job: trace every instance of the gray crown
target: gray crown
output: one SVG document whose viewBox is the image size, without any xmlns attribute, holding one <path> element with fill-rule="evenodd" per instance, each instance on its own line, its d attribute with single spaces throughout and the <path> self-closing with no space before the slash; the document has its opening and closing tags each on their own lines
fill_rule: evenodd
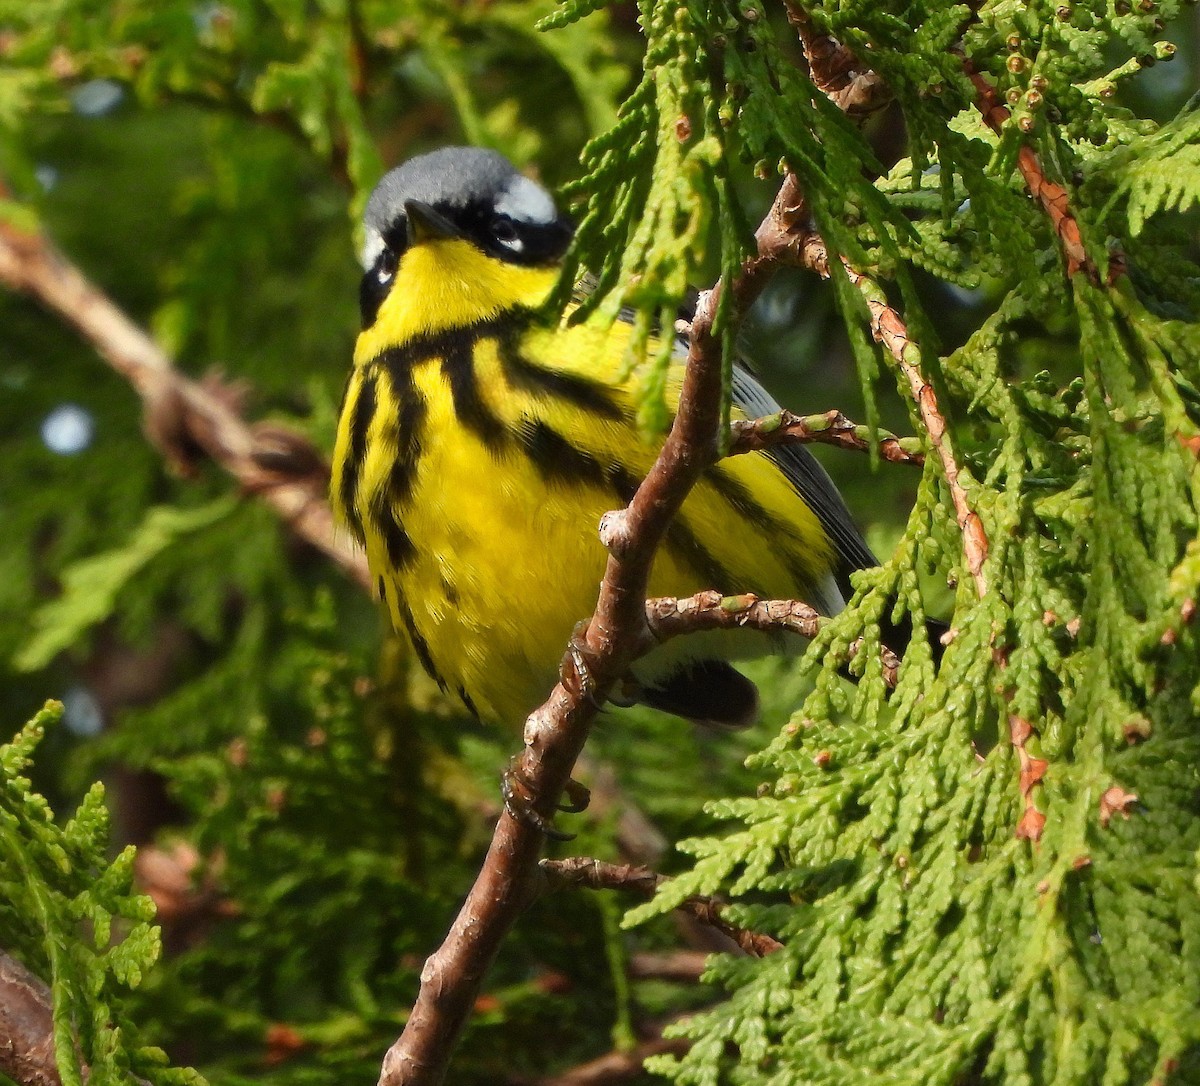
<svg viewBox="0 0 1200 1086">
<path fill-rule="evenodd" d="M 362 258 L 364 268 L 370 268 L 384 247 L 384 237 L 404 219 L 406 202 L 414 200 L 451 212 L 475 203 L 489 206 L 513 219 L 532 224 L 548 224 L 558 217 L 552 197 L 540 185 L 519 173 L 506 157 L 493 150 L 471 147 L 450 147 L 437 150 L 411 159 L 390 171 L 382 178 L 369 199 L 364 216 L 365 236 Z"/>
</svg>

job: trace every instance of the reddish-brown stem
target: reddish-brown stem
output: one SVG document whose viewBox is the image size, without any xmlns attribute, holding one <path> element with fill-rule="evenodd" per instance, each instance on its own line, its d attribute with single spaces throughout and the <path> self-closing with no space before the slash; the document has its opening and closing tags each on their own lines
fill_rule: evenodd
<svg viewBox="0 0 1200 1086">
<path fill-rule="evenodd" d="M 903 439 L 884 431 L 873 434 L 865 427 L 852 421 L 839 411 L 832 409 L 821 414 L 800 416 L 784 409 L 774 415 L 752 420 L 738 420 L 731 424 L 733 436 L 729 450 L 730 455 L 767 449 L 788 444 L 822 443 L 864 452 L 871 451 L 873 436 L 880 455 L 887 461 L 922 466 L 925 454 L 911 446 L 917 439 Z"/>
<path fill-rule="evenodd" d="M 980 597 L 985 595 L 988 587 L 984 569 L 989 545 L 982 521 L 971 505 L 960 476 L 960 469 L 950 441 L 945 418 L 940 411 L 934 389 L 925 378 L 919 364 L 920 351 L 900 313 L 886 301 L 886 297 L 875 281 L 843 261 L 843 267 L 849 280 L 862 294 L 870 315 L 870 326 L 873 338 L 887 350 L 907 380 L 930 444 L 938 455 L 956 512 L 956 518 L 963 537 L 964 556 Z M 806 268 L 828 279 L 831 274 L 828 252 L 820 236 L 810 231 L 795 241 L 786 254 L 789 262 Z"/>
<path fill-rule="evenodd" d="M 1046 214 L 1063 251 L 1068 275 L 1072 276 L 1083 270 L 1096 285 L 1101 284 L 1101 275 L 1086 250 L 1078 222 L 1070 207 L 1070 197 L 1065 187 L 1047 178 L 1038 154 L 1029 145 L 1022 145 L 1017 154 L 1017 167 L 1031 195 L 1039 202 Z M 969 59 L 963 58 L 963 68 L 976 90 L 976 107 L 987 124 L 998 135 L 1011 119 L 1011 113 L 988 78 L 976 69 Z M 1125 272 L 1124 260 L 1118 253 L 1109 257 L 1106 279 L 1111 284 Z"/>
</svg>

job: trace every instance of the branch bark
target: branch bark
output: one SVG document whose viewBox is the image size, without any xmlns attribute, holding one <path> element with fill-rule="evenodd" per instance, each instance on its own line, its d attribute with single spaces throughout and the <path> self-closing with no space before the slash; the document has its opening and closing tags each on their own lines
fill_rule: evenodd
<svg viewBox="0 0 1200 1086">
<path fill-rule="evenodd" d="M 683 1038 L 667 1039 L 658 1037 L 641 1043 L 629 1050 L 615 1050 L 561 1073 L 529 1082 L 515 1082 L 511 1086 L 610 1086 L 640 1078 L 645 1061 L 652 1056 L 664 1054 L 682 1055 L 690 1046 L 690 1042 Z"/>
<path fill-rule="evenodd" d="M 938 455 L 954 506 L 958 525 L 963 536 L 964 559 L 981 598 L 988 592 L 988 582 L 984 571 L 989 545 L 982 521 L 971 505 L 949 435 L 945 418 L 940 410 L 935 391 L 920 368 L 920 347 L 910 336 L 902 314 L 888 303 L 884 292 L 871 277 L 858 271 L 843 260 L 842 265 L 852 284 L 860 291 L 868 308 L 872 335 L 890 354 L 907 381 L 931 446 Z M 787 254 L 791 263 L 808 269 L 827 279 L 832 275 L 827 248 L 818 234 L 809 231 L 792 245 Z"/>
<path fill-rule="evenodd" d="M 1071 210 L 1069 194 L 1063 186 L 1047 178 L 1037 152 L 1027 144 L 1020 146 L 1017 157 L 1017 167 L 1031 195 L 1039 201 L 1049 220 L 1065 256 L 1068 276 L 1084 271 L 1094 284 L 1101 285 L 1102 276 L 1086 250 L 1077 218 Z M 987 125 L 997 134 L 1001 134 L 1012 114 L 985 75 L 979 72 L 968 58 L 963 57 L 963 68 L 976 91 L 976 107 Z M 1110 285 L 1127 271 L 1121 254 L 1112 254 L 1109 259 L 1105 279 Z"/>
<path fill-rule="evenodd" d="M 731 423 L 733 437 L 728 455 L 763 450 L 790 444 L 822 443 L 856 451 L 870 452 L 873 438 L 881 456 L 891 462 L 923 466 L 925 457 L 919 449 L 915 438 L 901 438 L 886 431 L 872 432 L 865 426 L 853 422 L 841 412 L 833 409 L 819 414 L 799 416 L 784 408 L 776 414 L 753 420 L 736 420 Z"/>
<path fill-rule="evenodd" d="M 49 988 L 17 960 L 0 950 L 0 1074 L 24 1086 L 62 1086 L 55 1058 L 53 1032 L 53 1001 Z"/>
<path fill-rule="evenodd" d="M 850 117 L 860 122 L 887 106 L 893 99 L 890 89 L 877 73 L 861 64 L 853 52 L 831 36 L 820 33 L 803 7 L 795 0 L 787 0 L 785 7 L 788 20 L 799 36 L 814 86 Z"/>
<path fill-rule="evenodd" d="M 614 864 L 587 857 L 572 857 L 560 860 L 542 860 L 540 867 L 552 887 L 566 886 L 630 892 L 647 899 L 651 898 L 662 885 L 671 880 L 643 866 Z M 739 927 L 723 917 L 723 904 L 710 897 L 695 896 L 687 899 L 678 906 L 678 910 L 719 931 L 734 941 L 743 951 L 754 957 L 763 957 L 783 949 L 783 944 L 770 935 Z"/>
<path fill-rule="evenodd" d="M 797 600 L 761 599 L 750 592 L 727 597 L 714 590 L 706 590 L 687 598 L 661 597 L 645 601 L 647 639 L 643 645 L 643 652 L 668 638 L 697 632 L 721 629 L 752 629 L 763 632 L 789 632 L 811 639 L 817 636 L 823 617 L 811 606 Z M 880 652 L 883 679 L 890 688 L 896 686 L 901 660 L 892 649 L 882 645 Z M 863 644 L 860 638 L 849 646 L 847 658 L 854 659 Z"/>
</svg>

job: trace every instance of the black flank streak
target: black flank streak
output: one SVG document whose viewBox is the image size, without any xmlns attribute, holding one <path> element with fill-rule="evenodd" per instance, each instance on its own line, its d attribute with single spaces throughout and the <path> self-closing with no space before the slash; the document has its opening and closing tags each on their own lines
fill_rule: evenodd
<svg viewBox="0 0 1200 1086">
<path fill-rule="evenodd" d="M 411 382 L 411 372 L 403 385 L 394 385 L 400 407 L 395 437 L 396 455 L 390 469 L 386 494 L 389 499 L 380 520 L 389 559 L 396 569 L 401 570 L 409 566 L 416 556 L 416 547 L 401 523 L 401 514 L 410 499 L 422 447 L 422 433 L 426 412 L 426 404 Z"/>
<path fill-rule="evenodd" d="M 460 685 L 457 687 L 456 692 L 463 703 L 472 716 L 479 720 L 480 715 L 473 701 L 464 687 Z"/>
<path fill-rule="evenodd" d="M 406 569 L 416 556 L 416 548 L 409 535 L 399 521 L 395 510 L 389 508 L 384 510 L 378 518 L 378 527 L 383 535 L 389 561 L 398 570 Z"/>
<path fill-rule="evenodd" d="M 522 449 L 534 464 L 543 478 L 568 483 L 584 482 L 603 487 L 606 480 L 606 471 L 591 454 L 574 446 L 550 426 L 539 420 L 524 418 L 515 434 Z"/>
<path fill-rule="evenodd" d="M 448 685 L 439 673 L 432 658 L 428 643 L 416 627 L 414 618 L 405 600 L 401 597 L 397 602 L 401 618 L 419 661 L 426 672 L 444 693 L 448 690 Z"/>
<path fill-rule="evenodd" d="M 368 431 L 376 409 L 376 393 L 374 377 L 368 369 L 363 375 L 350 422 L 350 450 L 343 467 L 342 477 L 339 483 L 340 497 L 352 530 L 357 539 L 362 543 L 364 536 L 362 523 L 356 506 L 356 500 L 360 474 L 365 457 Z"/>
<path fill-rule="evenodd" d="M 703 473 L 703 480 L 712 486 L 734 511 L 763 535 L 801 545 L 802 541 L 788 522 L 774 515 L 758 502 L 742 483 L 717 467 L 711 467 Z M 812 567 L 798 558 L 794 550 L 785 546 L 773 548 L 801 590 L 812 590 Z"/>
<path fill-rule="evenodd" d="M 473 360 L 474 348 L 478 338 L 469 328 L 462 337 L 450 334 L 445 337 L 447 341 L 441 368 L 449 381 L 455 412 L 460 423 L 475 433 L 489 450 L 496 451 L 504 442 L 507 433 L 502 423 L 496 418 L 480 396 Z"/>
</svg>

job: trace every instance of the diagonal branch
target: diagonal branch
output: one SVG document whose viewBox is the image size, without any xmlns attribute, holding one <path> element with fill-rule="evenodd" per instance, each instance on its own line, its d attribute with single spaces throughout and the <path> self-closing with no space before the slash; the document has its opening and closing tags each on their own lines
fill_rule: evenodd
<svg viewBox="0 0 1200 1086">
<path fill-rule="evenodd" d="M 1031 195 L 1039 201 L 1048 218 L 1065 255 L 1067 272 L 1070 277 L 1083 270 L 1094 284 L 1101 284 L 1101 276 L 1084 245 L 1079 223 L 1071 209 L 1069 195 L 1065 187 L 1047 178 L 1037 152 L 1026 144 L 1020 147 L 1017 157 L 1017 167 Z M 1001 100 L 996 88 L 965 56 L 962 61 L 963 67 L 977 94 L 976 107 L 987 125 L 1000 135 L 1011 117 L 1011 112 Z M 1106 280 L 1111 283 L 1125 273 L 1124 260 L 1118 253 L 1109 257 Z"/>
<path fill-rule="evenodd" d="M 532 812 L 548 820 L 559 802 L 600 705 L 610 689 L 627 671 L 645 637 L 645 602 L 650 566 L 658 545 L 692 485 L 717 457 L 721 409 L 721 343 L 712 333 L 721 292 L 731 289 L 734 314 L 742 314 L 764 285 L 773 265 L 788 249 L 801 200 L 793 182 L 786 181 L 758 233 L 758 256 L 747 261 L 734 283 L 720 283 L 700 297 L 690 328 L 687 366 L 675 421 L 654 465 L 626 509 L 605 515 L 600 534 L 610 553 L 595 612 L 578 642 L 564 659 L 560 681 L 546 702 L 525 721 L 525 745 L 509 776 Z M 422 972 L 420 991 L 402 1035 L 384 1057 L 380 1086 L 433 1086 L 444 1079 L 450 1055 L 501 942 L 536 890 L 537 866 L 543 835 L 531 818 L 519 818 L 504 809 L 482 868 L 442 946 L 428 959 Z"/>
<path fill-rule="evenodd" d="M 144 402 L 147 435 L 172 464 L 187 465 L 197 447 L 235 478 L 245 491 L 261 496 L 297 535 L 325 554 L 348 576 L 369 590 L 371 583 L 364 556 L 335 525 L 327 500 L 328 469 L 319 451 L 303 435 L 276 425 L 249 425 L 231 403 L 231 397 L 207 382 L 198 382 L 181 374 L 158 345 L 39 232 L 28 232 L 0 221 L 0 282 L 37 300 L 85 337 L 116 372 L 129 380 Z"/>
<path fill-rule="evenodd" d="M 850 281 L 862 294 L 870 315 L 872 337 L 888 351 L 907 380 L 930 443 L 938 455 L 954 506 L 958 525 L 963 536 L 964 557 L 981 599 L 987 593 L 988 583 L 984 572 L 989 546 L 982 520 L 972 507 L 960 476 L 960 469 L 951 443 L 945 418 L 940 411 L 934 389 L 924 376 L 920 366 L 920 348 L 910 336 L 904 318 L 887 300 L 884 291 L 871 277 L 858 271 L 843 260 L 843 268 Z M 788 250 L 790 263 L 809 269 L 827 280 L 831 274 L 828 252 L 822 238 L 810 230 Z"/>
</svg>

